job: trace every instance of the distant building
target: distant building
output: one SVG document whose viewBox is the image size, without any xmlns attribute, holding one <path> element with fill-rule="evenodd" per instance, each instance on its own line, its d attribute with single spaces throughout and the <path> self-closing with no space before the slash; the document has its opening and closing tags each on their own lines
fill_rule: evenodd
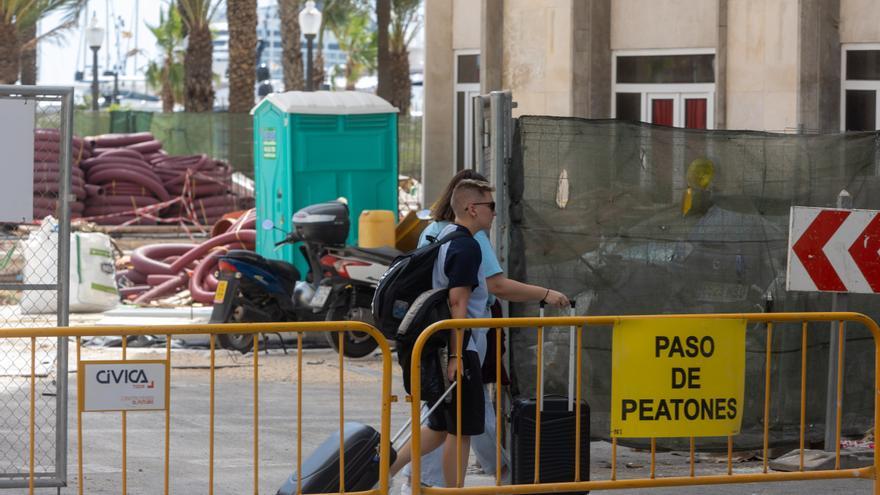
<svg viewBox="0 0 880 495">
<path fill-rule="evenodd" d="M 276 2 L 261 2 L 258 8 L 257 38 L 265 42 L 260 63 L 267 65 L 275 91 L 283 91 L 282 42 L 279 10 Z M 229 36 L 225 5 L 221 3 L 211 27 L 214 34 L 213 72 L 220 77 L 220 83 L 215 86 L 216 94 L 216 105 L 223 108 L 228 102 L 228 94 Z M 329 30 L 325 30 L 323 40 L 323 51 L 325 74 L 329 77 L 332 73 L 334 66 L 346 64 L 347 54 L 339 49 L 338 42 Z M 303 62 L 306 58 L 306 40 L 303 36 L 301 40 Z M 317 56 L 317 39 L 312 56 Z"/>
<path fill-rule="evenodd" d="M 283 80 L 282 55 L 282 42 L 279 9 L 275 2 L 258 7 L 258 17 L 257 36 L 266 43 L 261 62 L 266 64 L 270 71 L 271 79 L 276 80 Z M 338 42 L 332 32 L 325 30 L 323 41 L 323 53 L 325 74 L 330 75 L 335 65 L 345 65 L 347 59 L 347 53 L 341 50 Z M 302 54 L 304 63 L 306 58 L 306 39 L 302 36 Z M 317 40 L 312 54 L 317 55 Z"/>
</svg>

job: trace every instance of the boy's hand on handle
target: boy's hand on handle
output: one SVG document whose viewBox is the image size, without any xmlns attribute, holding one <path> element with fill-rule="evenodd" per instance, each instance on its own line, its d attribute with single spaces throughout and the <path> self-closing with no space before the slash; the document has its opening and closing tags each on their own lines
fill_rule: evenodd
<svg viewBox="0 0 880 495">
<path fill-rule="evenodd" d="M 450 356 L 447 368 L 447 377 L 449 382 L 454 383 L 456 382 L 456 376 L 459 365 L 460 367 L 461 359 L 455 356 Z"/>
<path fill-rule="evenodd" d="M 549 288 L 544 300 L 547 304 L 561 308 L 570 305 L 570 301 L 565 295 L 560 292 L 550 289 Z"/>
</svg>

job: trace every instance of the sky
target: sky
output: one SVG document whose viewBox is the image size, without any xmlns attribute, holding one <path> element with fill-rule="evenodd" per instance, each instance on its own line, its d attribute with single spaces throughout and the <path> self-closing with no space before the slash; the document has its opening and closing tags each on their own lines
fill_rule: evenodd
<svg viewBox="0 0 880 495">
<path fill-rule="evenodd" d="M 76 70 L 86 70 L 85 81 L 76 85 L 87 91 L 91 78 L 91 52 L 86 46 L 84 33 L 93 14 L 97 17 L 99 25 L 105 29 L 105 39 L 99 52 L 99 72 L 112 69 L 117 60 L 124 60 L 125 68 L 119 73 L 132 76 L 143 74 L 149 61 L 160 57 L 155 38 L 145 24 L 158 25 L 160 9 L 167 8 L 166 0 L 88 0 L 88 13 L 81 17 L 80 26 L 67 31 L 65 37 L 56 41 L 39 43 L 38 83 L 46 85 L 73 85 Z M 41 32 L 58 25 L 60 17 L 56 15 L 43 20 L 39 28 Z M 258 5 L 274 4 L 277 0 L 258 0 Z M 121 23 L 121 29 L 114 29 L 113 18 Z M 140 91 L 146 91 L 142 83 L 133 89 Z"/>
<path fill-rule="evenodd" d="M 90 0 L 88 7 L 88 19 L 95 13 L 101 27 L 106 29 L 104 42 L 99 52 L 99 70 L 102 71 L 116 63 L 117 59 L 125 59 L 127 73 L 134 75 L 135 64 L 142 70 L 151 58 L 156 57 L 155 39 L 144 23 L 154 25 L 158 24 L 160 7 L 165 7 L 165 2 L 161 0 Z M 38 82 L 42 84 L 73 84 L 75 70 L 83 70 L 88 62 L 90 72 L 91 51 L 85 47 L 84 28 L 89 24 L 81 20 L 81 27 L 69 30 L 64 38 L 56 42 L 44 42 L 39 45 Z M 121 18 L 125 26 L 119 31 L 131 33 L 129 39 L 120 34 L 118 41 L 112 24 L 106 24 L 108 19 Z M 40 27 L 41 32 L 58 24 L 57 16 L 43 21 Z M 137 48 L 141 51 L 137 54 L 125 57 L 126 52 Z M 91 75 L 85 76 L 90 81 Z"/>
</svg>

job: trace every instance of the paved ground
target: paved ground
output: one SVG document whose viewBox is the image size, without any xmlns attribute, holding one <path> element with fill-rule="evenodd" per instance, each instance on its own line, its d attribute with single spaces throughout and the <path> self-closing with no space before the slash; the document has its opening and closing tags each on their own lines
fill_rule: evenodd
<svg viewBox="0 0 880 495">
<path fill-rule="evenodd" d="M 207 493 L 209 401 L 208 350 L 173 350 L 172 370 L 170 484 L 172 493 Z M 217 356 L 216 429 L 214 494 L 253 493 L 253 437 L 252 432 L 253 370 L 251 357 L 220 351 Z M 260 356 L 259 494 L 273 494 L 292 470 L 296 459 L 296 412 L 295 355 L 276 349 Z M 304 350 L 303 452 L 308 453 L 339 427 L 338 358 L 329 350 Z M 85 494 L 120 494 L 122 457 L 120 413 L 89 413 L 84 416 L 83 463 Z M 162 493 L 164 450 L 164 413 L 144 412 L 128 414 L 127 459 L 129 493 L 146 494 Z M 345 362 L 345 419 L 379 425 L 379 358 Z M 860 480 L 829 481 L 688 488 L 654 489 L 646 493 L 663 494 L 743 493 L 748 494 L 829 493 L 870 493 L 871 483 Z M 647 477 L 650 454 L 620 447 L 618 451 L 619 478 Z M 76 407 L 74 393 L 69 407 L 69 486 L 60 493 L 77 494 L 77 464 Z M 610 475 L 610 445 L 594 441 L 591 448 L 591 479 L 608 479 Z M 658 476 L 688 475 L 687 455 L 667 453 L 658 455 Z M 392 407 L 392 432 L 401 428 L 409 412 L 403 401 Z M 725 472 L 726 466 L 706 457 L 697 466 L 697 475 Z M 83 359 L 104 359 L 118 357 L 120 350 L 84 348 Z M 130 349 L 129 357 L 146 359 L 164 356 L 164 349 Z M 736 473 L 760 473 L 761 463 L 753 460 L 736 464 Z M 471 474 L 468 485 L 490 485 L 495 481 L 484 475 Z M 395 393 L 402 397 L 399 375 L 395 379 Z M 75 373 L 69 376 L 71 391 L 75 390 Z M 39 489 L 38 494 L 56 493 L 56 489 Z M 619 490 L 615 493 L 645 493 L 633 490 Z M 22 488 L 7 493 L 27 493 Z"/>
</svg>

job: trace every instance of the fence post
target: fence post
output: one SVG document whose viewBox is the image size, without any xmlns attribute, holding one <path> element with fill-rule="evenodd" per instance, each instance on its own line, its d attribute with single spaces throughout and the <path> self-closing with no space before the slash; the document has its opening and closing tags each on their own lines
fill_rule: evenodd
<svg viewBox="0 0 880 495">
<path fill-rule="evenodd" d="M 838 353 L 837 349 L 840 344 L 840 326 L 830 321 L 829 355 L 828 366 L 824 440 L 824 451 L 829 452 L 836 452 L 836 412 Z M 848 293 L 834 293 L 832 297 L 832 312 L 843 312 L 848 310 Z M 852 209 L 852 196 L 844 189 L 838 194 L 836 208 Z"/>
</svg>

